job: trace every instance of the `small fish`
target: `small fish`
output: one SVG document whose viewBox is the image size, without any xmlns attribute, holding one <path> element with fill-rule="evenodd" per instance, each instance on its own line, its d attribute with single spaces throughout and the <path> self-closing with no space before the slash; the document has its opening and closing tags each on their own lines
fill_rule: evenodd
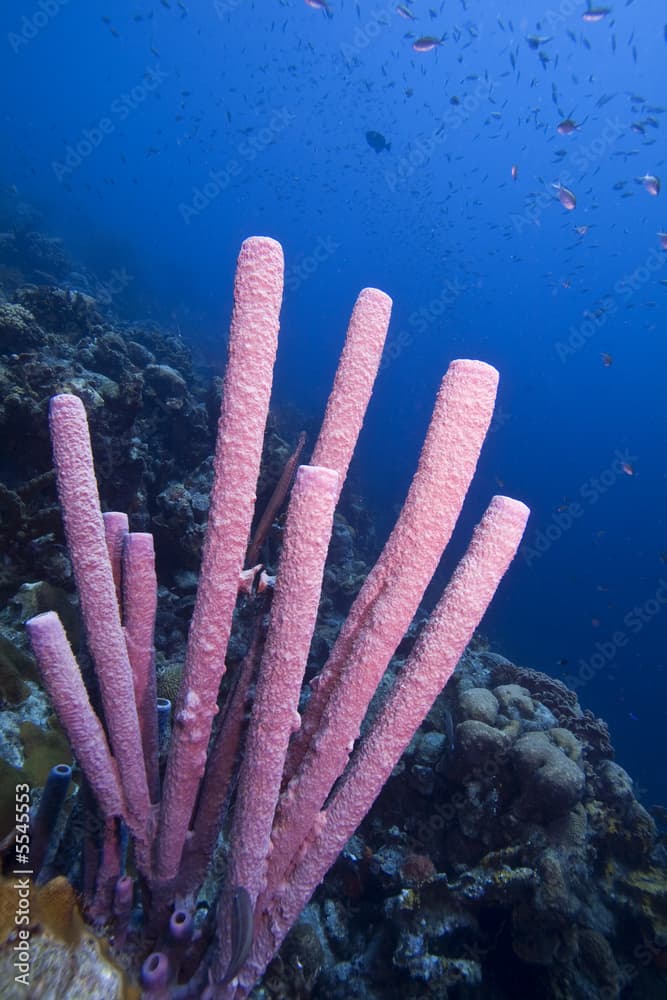
<svg viewBox="0 0 667 1000">
<path fill-rule="evenodd" d="M 526 37 L 526 41 L 530 48 L 536 50 L 542 45 L 547 43 L 547 42 L 551 41 L 551 36 L 541 36 L 534 35 Z"/>
<path fill-rule="evenodd" d="M 586 235 L 590 227 L 587 225 L 583 225 L 575 227 L 575 232 L 580 236 Z"/>
<path fill-rule="evenodd" d="M 235 890 L 232 902 L 231 927 L 231 953 L 229 963 L 223 979 L 220 985 L 224 986 L 230 983 L 236 976 L 242 967 L 251 949 L 254 931 L 253 922 L 253 909 L 249 894 L 244 887 L 239 887 Z"/>
<path fill-rule="evenodd" d="M 610 354 L 603 352 L 601 356 L 602 363 L 604 367 L 610 367 L 613 363 L 613 358 Z"/>
<path fill-rule="evenodd" d="M 661 249 L 667 251 L 667 232 L 658 232 L 657 235 L 660 243 Z"/>
<path fill-rule="evenodd" d="M 566 118 L 557 125 L 557 132 L 562 135 L 569 135 L 578 130 L 582 127 L 570 118 Z"/>
<path fill-rule="evenodd" d="M 621 464 L 621 468 L 624 473 L 629 476 L 634 476 L 634 468 L 632 464 L 628 462 L 624 462 Z"/>
<path fill-rule="evenodd" d="M 371 147 L 378 154 L 385 150 L 389 152 L 391 149 L 391 143 L 387 143 L 385 136 L 381 133 L 377 131 L 372 130 L 366 132 L 366 140 Z"/>
<path fill-rule="evenodd" d="M 512 164 L 511 169 L 511 176 L 513 181 L 517 181 L 516 180 L 518 176 L 518 167 L 516 164 Z"/>
<path fill-rule="evenodd" d="M 611 8 L 603 6 L 590 7 L 590 5 L 587 10 L 582 13 L 582 20 L 589 23 L 595 23 L 600 21 L 611 12 Z"/>
<path fill-rule="evenodd" d="M 331 8 L 327 0 L 305 0 L 306 4 L 313 9 L 319 10 L 326 14 L 330 18 L 333 16 Z"/>
<path fill-rule="evenodd" d="M 405 6 L 401 4 L 398 4 L 395 9 L 396 13 L 405 19 L 412 20 L 416 20 L 415 15 Z"/>
<path fill-rule="evenodd" d="M 642 183 L 646 191 L 653 196 L 659 196 L 661 183 L 659 177 L 652 175 L 646 174 L 642 177 L 637 179 L 640 183 Z"/>
<path fill-rule="evenodd" d="M 559 183 L 556 183 L 551 186 L 556 190 L 558 199 L 565 209 L 569 211 L 573 210 L 576 206 L 576 197 L 573 192 Z"/>
<path fill-rule="evenodd" d="M 422 36 L 413 43 L 412 48 L 415 52 L 424 53 L 431 51 L 442 44 L 445 37 L 443 34 L 442 38 L 437 38 L 433 36 Z"/>
</svg>

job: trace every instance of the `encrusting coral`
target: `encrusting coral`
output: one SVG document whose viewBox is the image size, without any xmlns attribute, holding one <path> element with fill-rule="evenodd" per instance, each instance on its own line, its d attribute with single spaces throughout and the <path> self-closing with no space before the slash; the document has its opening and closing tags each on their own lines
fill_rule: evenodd
<svg viewBox="0 0 667 1000">
<path fill-rule="evenodd" d="M 19 901 L 18 890 L 27 880 L 0 879 L 0 979 L 3 1000 L 22 1000 L 27 996 L 48 1000 L 79 997 L 98 998 L 106 1000 L 139 1000 L 139 989 L 131 985 L 126 972 L 115 959 L 106 940 L 95 935 L 85 926 L 73 888 L 65 878 L 58 877 L 41 886 L 31 884 L 24 908 Z M 29 937 L 29 946 L 20 947 L 26 937 L 19 937 L 19 930 Z"/>
</svg>

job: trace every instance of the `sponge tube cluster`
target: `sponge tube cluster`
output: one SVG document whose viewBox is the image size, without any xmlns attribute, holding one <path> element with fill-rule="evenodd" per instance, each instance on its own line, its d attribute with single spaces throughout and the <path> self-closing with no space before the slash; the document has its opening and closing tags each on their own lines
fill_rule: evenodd
<svg viewBox="0 0 667 1000">
<path fill-rule="evenodd" d="M 225 884 L 221 891 L 218 934 L 205 997 L 242 1000 L 254 986 L 311 895 L 371 805 L 462 654 L 519 545 L 529 512 L 522 502 L 495 496 L 443 595 L 368 731 L 359 739 L 363 718 L 384 672 L 419 605 L 458 519 L 492 417 L 498 378 L 496 370 L 479 361 L 455 360 L 444 376 L 413 481 L 395 528 L 356 599 L 301 718 L 297 708 L 318 606 L 334 512 L 374 385 L 390 317 L 391 301 L 381 290 L 364 289 L 358 298 L 311 466 L 300 465 L 290 500 L 267 637 L 259 661 L 256 688 L 236 789 Z M 50 424 L 58 489 L 88 644 L 99 683 L 105 724 L 96 716 L 58 616 L 48 611 L 26 623 L 45 684 L 107 823 L 121 817 L 133 836 L 135 862 L 157 908 L 175 897 L 192 899 L 198 888 L 195 865 L 186 863 L 194 842 L 212 844 L 221 812 L 200 801 L 230 764 L 214 746 L 235 747 L 244 699 L 236 695 L 217 728 L 218 694 L 250 532 L 277 345 L 283 278 L 283 250 L 274 240 L 258 237 L 245 240 L 238 260 L 228 357 L 218 429 L 209 519 L 198 590 L 162 788 L 157 769 L 157 719 L 152 644 L 157 592 L 151 536 L 129 532 L 121 514 L 102 515 L 84 406 L 75 395 L 56 395 L 50 403 Z M 241 898 L 247 939 L 241 951 L 231 945 L 229 927 Z"/>
</svg>

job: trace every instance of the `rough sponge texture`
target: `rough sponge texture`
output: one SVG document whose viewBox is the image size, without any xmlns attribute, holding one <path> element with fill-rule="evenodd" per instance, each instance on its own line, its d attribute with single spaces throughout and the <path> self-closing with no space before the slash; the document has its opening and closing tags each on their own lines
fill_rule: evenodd
<svg viewBox="0 0 667 1000">
<path fill-rule="evenodd" d="M 214 480 L 197 598 L 190 630 L 183 683 L 175 711 L 172 740 L 164 786 L 157 865 L 160 879 L 175 878 L 204 766 L 231 627 L 239 577 L 243 564 L 252 519 L 277 346 L 284 266 L 281 245 L 269 238 L 253 237 L 243 243 L 237 266 L 228 356 L 214 462 Z"/>
<path fill-rule="evenodd" d="M 415 645 L 387 698 L 324 809 L 317 816 L 297 853 L 286 884 L 270 883 L 256 910 L 261 916 L 249 965 L 253 970 L 263 969 L 318 884 L 370 807 L 440 691 L 447 682 L 516 552 L 524 532 L 529 512 L 524 504 L 506 497 L 498 496 L 493 498 L 474 534 L 468 549 Z"/>
<path fill-rule="evenodd" d="M 127 804 L 127 821 L 136 837 L 144 843 L 149 839 L 150 805 L 134 695 L 133 679 L 120 619 L 115 583 L 108 552 L 94 469 L 86 412 L 80 398 L 69 394 L 60 394 L 51 399 L 49 416 L 58 488 L 68 546 L 74 571 L 89 648 L 94 661 L 112 748 L 121 776 Z"/>
<path fill-rule="evenodd" d="M 288 741 L 298 724 L 298 701 L 318 608 L 325 562 L 338 492 L 338 475 L 334 470 L 303 465 L 298 471 L 290 502 L 267 639 L 259 671 L 256 692 L 240 774 L 231 840 L 232 850 L 229 867 L 230 886 L 244 886 L 253 903 L 264 888 L 272 822 L 279 793 Z"/>
<path fill-rule="evenodd" d="M 54 612 L 46 612 L 29 620 L 26 625 L 32 646 L 39 663 L 44 682 L 59 719 L 67 734 L 76 757 L 93 790 L 97 800 L 106 816 L 125 815 L 125 808 L 115 762 L 111 756 L 102 725 L 93 710 L 78 667 L 58 615 Z"/>
<path fill-rule="evenodd" d="M 392 305 L 390 297 L 378 289 L 366 288 L 358 296 L 348 328 L 346 339 L 327 406 L 321 430 L 313 452 L 312 465 L 333 469 L 339 473 L 339 492 L 342 487 L 364 418 L 379 365 L 388 327 Z"/>
<path fill-rule="evenodd" d="M 497 370 L 481 362 L 461 360 L 452 363 L 442 382 L 419 462 L 403 510 L 381 555 L 357 597 L 305 711 L 294 757 L 304 751 L 280 804 L 275 825 L 269 878 L 276 885 L 281 879 L 335 781 L 343 771 L 367 709 L 387 665 L 409 625 L 453 531 L 474 472 L 493 411 L 498 378 Z"/>
</svg>

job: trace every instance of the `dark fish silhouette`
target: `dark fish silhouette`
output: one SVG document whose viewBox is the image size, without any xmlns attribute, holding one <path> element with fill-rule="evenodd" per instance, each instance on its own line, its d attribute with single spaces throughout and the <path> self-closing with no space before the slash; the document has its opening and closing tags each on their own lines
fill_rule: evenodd
<svg viewBox="0 0 667 1000">
<path fill-rule="evenodd" d="M 415 52 L 422 53 L 430 52 L 431 51 L 442 44 L 446 37 L 446 33 L 440 38 L 433 36 L 423 36 L 419 38 L 413 43 L 412 48 Z"/>
<path fill-rule="evenodd" d="M 585 22 L 594 23 L 599 21 L 606 17 L 611 12 L 611 8 L 602 6 L 593 7 L 589 6 L 587 10 L 582 13 L 582 18 Z"/>
<path fill-rule="evenodd" d="M 378 153 L 382 152 L 383 150 L 390 151 L 391 147 L 391 144 L 387 142 L 383 134 L 372 130 L 366 132 L 366 139 L 369 145 Z"/>
<path fill-rule="evenodd" d="M 576 123 L 572 118 L 566 118 L 557 125 L 557 132 L 562 135 L 570 135 L 581 128 L 581 124 Z"/>
</svg>

